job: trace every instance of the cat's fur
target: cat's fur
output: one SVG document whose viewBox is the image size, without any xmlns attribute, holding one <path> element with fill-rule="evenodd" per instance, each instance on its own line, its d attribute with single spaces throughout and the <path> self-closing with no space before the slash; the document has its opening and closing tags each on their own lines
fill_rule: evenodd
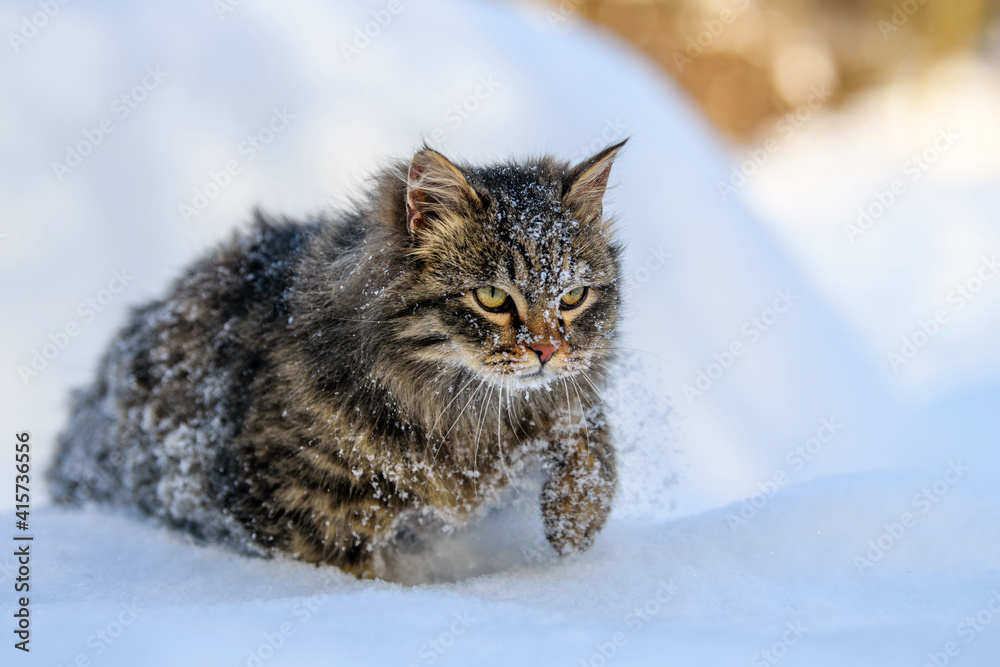
<svg viewBox="0 0 1000 667">
<path fill-rule="evenodd" d="M 168 298 L 139 308 L 109 349 L 93 385 L 77 393 L 50 478 L 57 498 L 68 503 L 90 498 L 135 506 L 210 539 L 226 537 L 257 553 L 287 552 L 308 561 L 334 564 L 359 576 L 379 576 L 407 524 L 463 524 L 509 483 L 511 473 L 533 458 L 545 460 L 547 475 L 540 497 L 547 539 L 560 555 L 588 547 L 608 515 L 615 486 L 615 459 L 598 389 L 605 383 L 619 307 L 619 247 L 601 205 L 618 144 L 574 167 L 549 158 L 483 167 L 457 166 L 428 148 L 378 174 L 367 198 L 352 211 L 302 224 L 256 217 L 255 225 L 197 262 L 176 282 Z M 510 293 L 517 310 L 493 314 L 478 306 L 473 291 L 494 284 Z M 580 308 L 562 310 L 560 296 L 575 286 L 590 288 Z M 545 344 L 558 347 L 549 363 L 541 364 Z"/>
</svg>

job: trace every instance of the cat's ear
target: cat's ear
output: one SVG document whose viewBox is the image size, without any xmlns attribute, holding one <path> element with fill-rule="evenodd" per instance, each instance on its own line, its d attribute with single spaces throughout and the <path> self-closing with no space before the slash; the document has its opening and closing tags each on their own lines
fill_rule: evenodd
<svg viewBox="0 0 1000 667">
<path fill-rule="evenodd" d="M 409 232 L 414 234 L 435 224 L 451 220 L 479 202 L 478 197 L 457 167 L 441 154 L 433 150 L 425 148 L 415 154 L 409 166 L 406 193 L 406 225 Z"/>
<path fill-rule="evenodd" d="M 599 219 L 603 212 L 603 200 L 606 190 L 611 169 L 615 158 L 628 139 L 606 148 L 571 169 L 564 178 L 564 198 L 573 210 L 584 216 L 585 219 Z"/>
</svg>

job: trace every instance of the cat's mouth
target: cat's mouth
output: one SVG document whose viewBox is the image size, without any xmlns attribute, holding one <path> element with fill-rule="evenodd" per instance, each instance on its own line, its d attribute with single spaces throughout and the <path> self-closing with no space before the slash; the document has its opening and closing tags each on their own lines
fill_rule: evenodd
<svg viewBox="0 0 1000 667">
<path fill-rule="evenodd" d="M 557 380 L 556 374 L 544 371 L 540 369 L 531 373 L 519 374 L 516 378 L 517 386 L 521 389 L 527 389 L 531 390 L 545 387 Z"/>
<path fill-rule="evenodd" d="M 494 361 L 488 364 L 487 375 L 495 378 L 495 382 L 508 388 L 512 386 L 527 389 L 535 389 L 543 387 L 575 375 L 589 367 L 587 360 L 579 355 L 572 355 L 568 357 L 559 356 L 548 359 L 544 363 L 539 360 L 534 363 L 523 357 L 519 359 L 508 358 Z"/>
<path fill-rule="evenodd" d="M 533 368 L 523 370 L 516 373 L 514 377 L 521 386 L 526 389 L 534 389 L 543 387 L 563 378 L 571 374 L 565 367 L 554 367 L 550 364 L 546 363 Z"/>
<path fill-rule="evenodd" d="M 563 369 L 553 367 L 549 364 L 534 365 L 536 366 L 504 364 L 493 365 L 486 375 L 496 384 L 508 388 L 536 389 L 549 384 L 565 376 L 567 372 Z"/>
</svg>

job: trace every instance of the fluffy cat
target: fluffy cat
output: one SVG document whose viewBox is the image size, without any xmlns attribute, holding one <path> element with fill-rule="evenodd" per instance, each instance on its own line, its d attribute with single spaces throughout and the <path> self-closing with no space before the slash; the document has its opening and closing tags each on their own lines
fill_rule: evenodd
<svg viewBox="0 0 1000 667">
<path fill-rule="evenodd" d="M 135 507 L 208 539 L 226 539 L 260 555 L 284 552 L 310 562 L 329 563 L 361 577 L 385 576 L 397 544 L 416 526 L 460 526 L 493 500 L 525 463 L 541 458 L 547 475 L 539 497 L 546 537 L 559 555 L 588 548 L 609 514 L 616 483 L 615 458 L 600 398 L 618 322 L 620 247 L 601 205 L 619 143 L 574 166 L 550 158 L 480 167 L 457 165 L 427 147 L 377 175 L 367 196 L 350 211 L 304 223 L 266 219 L 258 213 L 254 225 L 194 264 L 175 283 L 168 297 L 139 308 L 109 348 L 93 385 L 77 392 L 50 478 L 57 499 L 72 503 L 91 498 Z"/>
</svg>

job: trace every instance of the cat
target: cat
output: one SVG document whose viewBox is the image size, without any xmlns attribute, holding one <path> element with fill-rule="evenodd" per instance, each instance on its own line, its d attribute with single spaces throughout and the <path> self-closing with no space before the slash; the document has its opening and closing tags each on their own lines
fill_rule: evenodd
<svg viewBox="0 0 1000 667">
<path fill-rule="evenodd" d="M 49 477 L 57 501 L 74 504 L 90 499 L 135 507 L 205 539 L 227 541 L 247 552 L 263 555 L 286 553 L 305 561 L 336 566 L 359 577 L 387 576 L 395 546 L 412 537 L 413 526 L 460 526 L 480 515 L 530 462 L 541 460 L 546 477 L 539 494 L 545 537 L 560 556 L 588 548 L 609 516 L 616 485 L 615 455 L 600 390 L 608 381 L 619 317 L 621 244 L 603 205 L 609 174 L 623 141 L 573 166 L 550 157 L 484 166 L 459 165 L 427 147 L 379 172 L 354 209 L 297 222 L 255 214 L 254 224 L 192 265 L 174 284 L 168 297 L 137 309 L 107 351 L 94 384 L 76 393 Z"/>
</svg>

